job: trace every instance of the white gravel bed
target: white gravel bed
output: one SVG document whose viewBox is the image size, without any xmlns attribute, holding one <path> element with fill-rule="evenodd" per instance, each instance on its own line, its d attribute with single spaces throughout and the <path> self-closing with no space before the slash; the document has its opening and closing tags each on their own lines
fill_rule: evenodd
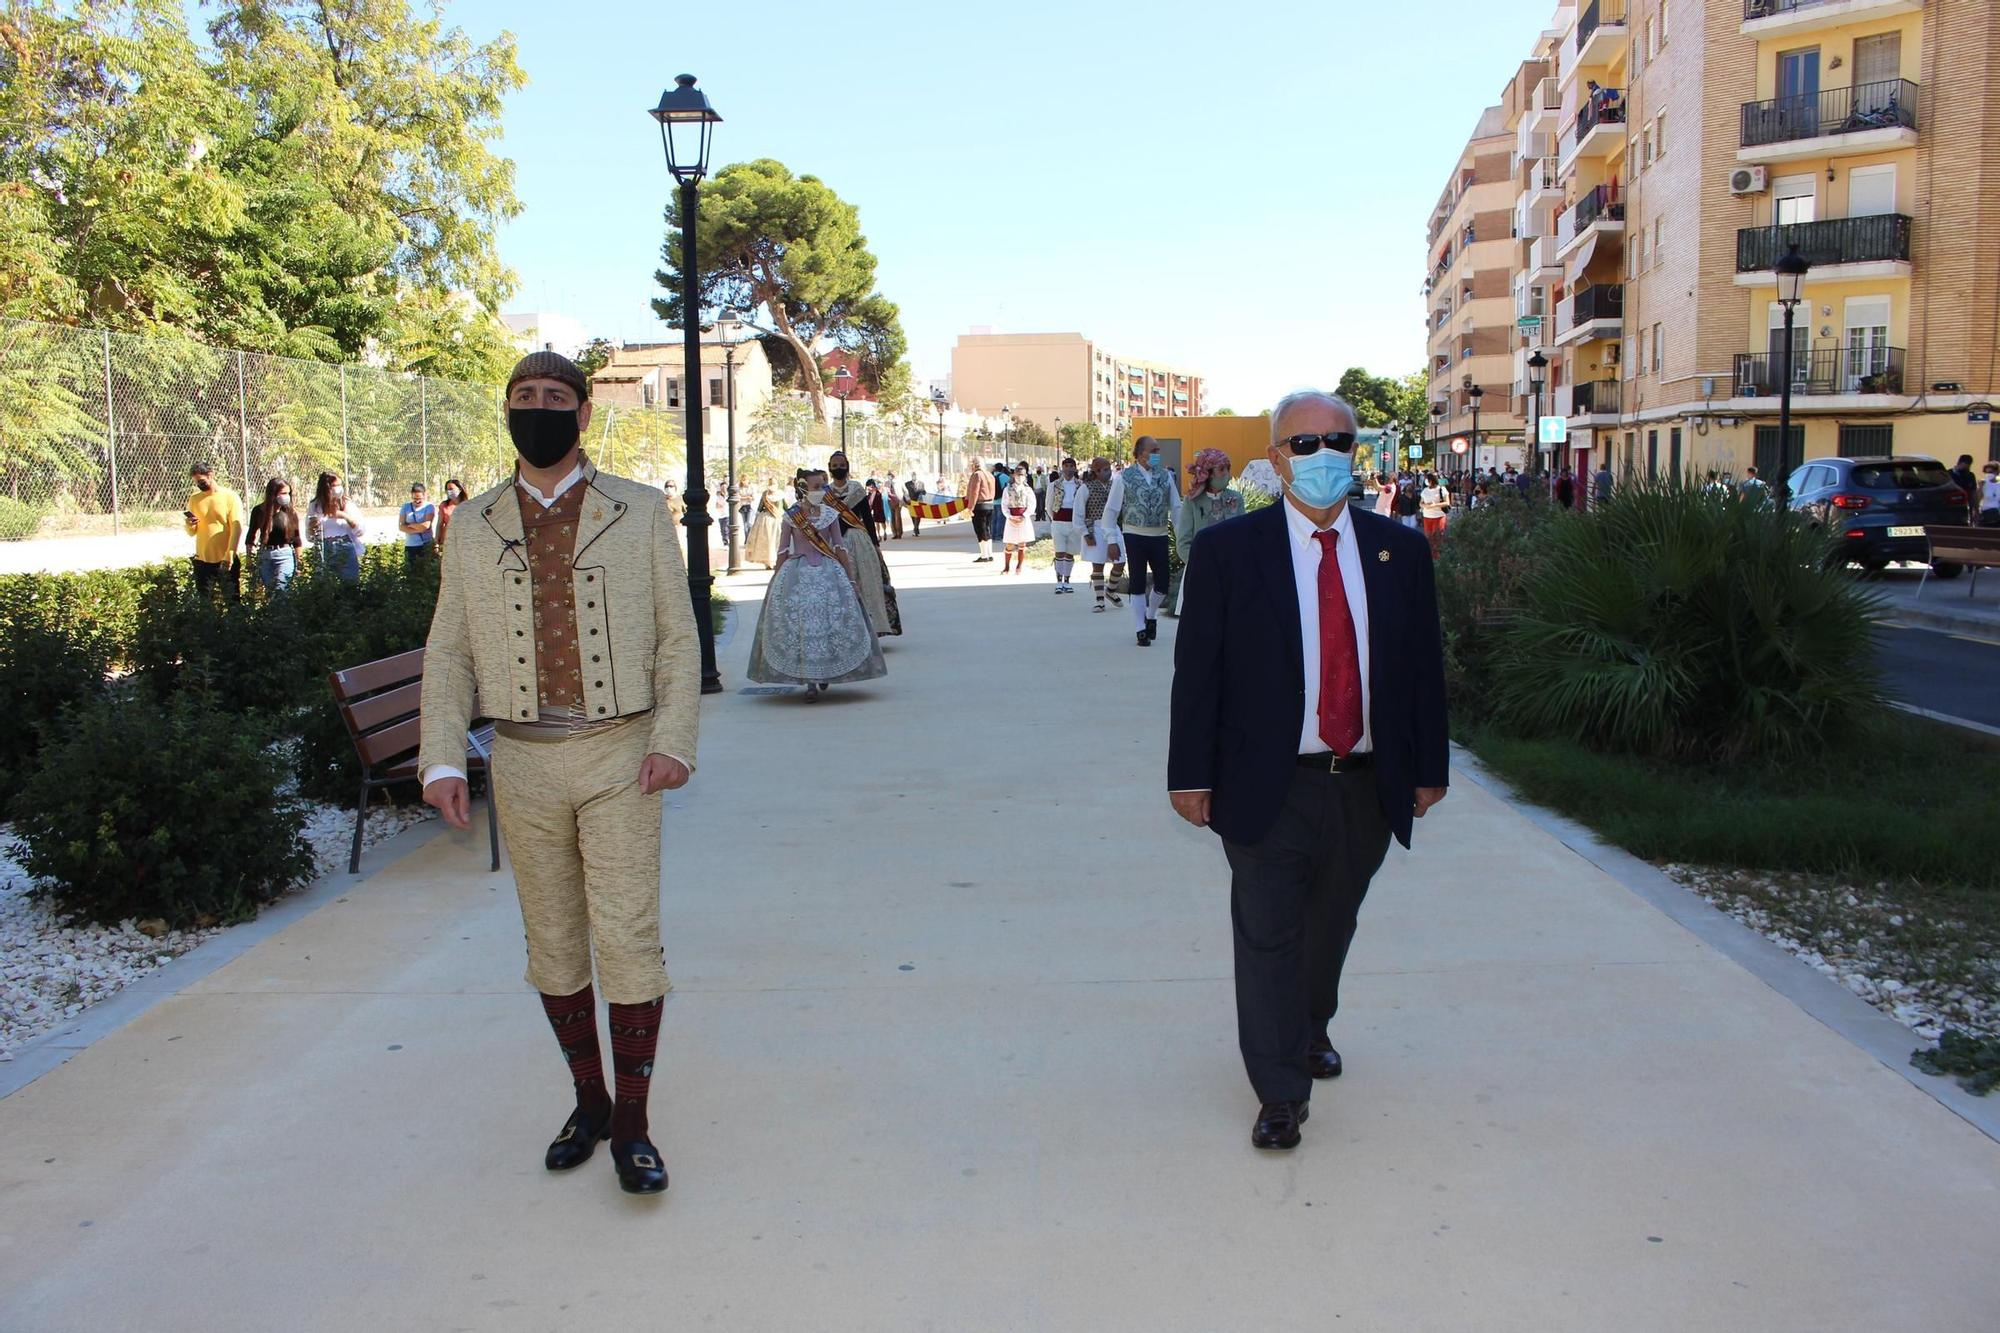
<svg viewBox="0 0 2000 1333">
<path fill-rule="evenodd" d="M 1935 1041 L 1948 1026 L 1985 1036 L 2000 1036 L 2000 968 L 1989 958 L 1970 957 L 1939 939 L 1964 941 L 1959 922 L 1916 920 L 1914 912 L 1887 899 L 1888 884 L 1855 887 L 1829 877 L 1730 870 L 1667 864 L 1660 867 L 1668 876 L 1823 975 L 1833 979 L 1926 1041 Z"/>
<path fill-rule="evenodd" d="M 12 853 L 18 850 L 11 824 L 0 824 L 0 1061 L 11 1060 L 19 1047 L 230 928 L 226 926 L 174 931 L 128 919 L 112 927 L 59 921 L 49 900 L 30 896 L 30 878 Z M 344 869 L 352 835 L 353 812 L 335 805 L 309 801 L 304 834 L 316 857 L 316 877 Z M 371 811 L 364 831 L 364 846 L 372 846 L 436 815 L 429 807 L 377 807 Z"/>
</svg>

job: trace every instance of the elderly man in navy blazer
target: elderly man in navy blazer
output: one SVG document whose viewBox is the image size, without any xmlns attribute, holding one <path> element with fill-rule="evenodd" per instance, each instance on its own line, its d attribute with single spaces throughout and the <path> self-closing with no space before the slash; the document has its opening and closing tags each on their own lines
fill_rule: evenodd
<svg viewBox="0 0 2000 1333">
<path fill-rule="evenodd" d="M 1327 1031 L 1338 1005 L 1339 980 L 1362 901 L 1393 837 L 1408 847 L 1413 822 L 1446 795 L 1448 751 L 1442 643 L 1430 547 L 1421 533 L 1348 504 L 1357 421 L 1351 407 L 1333 395 L 1310 391 L 1285 397 L 1272 412 L 1269 458 L 1287 487 L 1284 501 L 1204 530 L 1191 548 L 1176 646 L 1168 782 L 1173 807 L 1185 820 L 1218 833 L 1231 869 L 1239 1044 L 1260 1107 L 1251 1139 L 1261 1149 L 1297 1147 L 1314 1080 L 1335 1077 L 1343 1067 Z"/>
</svg>

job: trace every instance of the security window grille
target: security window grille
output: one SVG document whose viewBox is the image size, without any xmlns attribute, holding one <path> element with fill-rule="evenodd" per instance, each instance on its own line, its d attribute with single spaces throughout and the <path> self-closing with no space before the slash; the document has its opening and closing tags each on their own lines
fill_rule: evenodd
<svg viewBox="0 0 2000 1333">
<path fill-rule="evenodd" d="M 1680 427 L 1670 428 L 1669 439 L 1669 472 L 1671 477 L 1678 479 L 1682 474 L 1683 431 Z"/>
<path fill-rule="evenodd" d="M 1886 456 L 1893 453 L 1893 424 L 1846 424 L 1839 426 L 1838 448 L 1840 457 Z"/>
<path fill-rule="evenodd" d="M 1759 425 L 1755 428 L 1753 450 L 1755 463 L 1761 478 L 1773 485 L 1783 470 L 1778 444 L 1779 440 L 1778 426 L 1772 425 Z M 1790 432 L 1790 459 L 1802 459 L 1804 452 L 1804 426 L 1793 425 Z"/>
<path fill-rule="evenodd" d="M 720 407 L 724 405 L 723 392 L 723 382 L 720 378 L 708 381 L 708 405 L 714 407 Z"/>
<path fill-rule="evenodd" d="M 1654 429 L 1647 432 L 1647 474 L 1649 479 L 1658 479 L 1659 448 L 1658 430 Z"/>
</svg>

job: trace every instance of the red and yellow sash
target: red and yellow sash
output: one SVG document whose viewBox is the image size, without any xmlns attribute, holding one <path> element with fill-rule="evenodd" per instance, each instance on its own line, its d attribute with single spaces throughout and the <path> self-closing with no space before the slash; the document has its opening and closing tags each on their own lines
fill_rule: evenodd
<svg viewBox="0 0 2000 1333">
<path fill-rule="evenodd" d="M 802 507 L 796 507 L 790 511 L 788 516 L 802 535 L 822 554 L 830 558 L 838 559 L 839 554 L 818 527 L 806 518 Z"/>
</svg>

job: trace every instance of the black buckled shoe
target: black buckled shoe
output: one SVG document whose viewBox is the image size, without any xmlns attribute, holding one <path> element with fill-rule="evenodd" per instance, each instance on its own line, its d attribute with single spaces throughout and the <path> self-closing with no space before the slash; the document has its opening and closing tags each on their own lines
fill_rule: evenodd
<svg viewBox="0 0 2000 1333">
<path fill-rule="evenodd" d="M 559 1136 L 549 1145 L 545 1155 L 545 1168 L 551 1171 L 565 1171 L 573 1169 L 591 1157 L 597 1143 L 609 1136 L 610 1109 L 606 1109 L 601 1116 L 594 1118 L 579 1108 L 572 1112 Z"/>
<path fill-rule="evenodd" d="M 1255 1148 L 1271 1150 L 1289 1150 L 1297 1147 L 1301 1141 L 1300 1125 L 1309 1117 L 1309 1103 L 1302 1101 L 1282 1101 L 1262 1104 L 1253 1129 L 1252 1141 Z"/>
<path fill-rule="evenodd" d="M 1342 1058 L 1326 1037 L 1313 1040 L 1307 1058 L 1308 1071 L 1314 1079 L 1331 1079 L 1341 1075 L 1343 1069 Z"/>
<path fill-rule="evenodd" d="M 1157 619 L 1149 617 L 1146 621 L 1146 628 L 1145 633 L 1149 642 L 1153 641 L 1157 639 L 1158 629 Z"/>
<path fill-rule="evenodd" d="M 613 1143 L 610 1149 L 621 1189 L 627 1193 L 645 1195 L 662 1193 L 668 1189 L 668 1175 L 658 1150 L 648 1139 L 641 1138 L 621 1143 Z"/>
<path fill-rule="evenodd" d="M 1136 632 L 1136 646 L 1146 647 L 1151 645 L 1151 640 L 1145 632 L 1143 630 Z"/>
</svg>

